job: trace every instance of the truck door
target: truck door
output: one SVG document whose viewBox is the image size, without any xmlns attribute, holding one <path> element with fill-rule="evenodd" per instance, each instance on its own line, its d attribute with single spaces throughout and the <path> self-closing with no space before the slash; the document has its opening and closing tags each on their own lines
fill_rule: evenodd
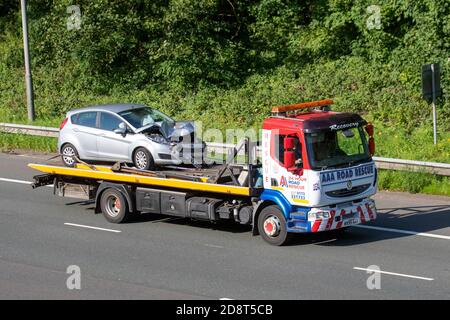
<svg viewBox="0 0 450 320">
<path fill-rule="evenodd" d="M 275 190 L 281 192 L 286 199 L 293 205 L 304 205 L 308 203 L 307 186 L 307 170 L 303 169 L 304 156 L 302 146 L 303 146 L 301 138 L 296 133 L 271 131 L 267 130 L 267 132 L 263 132 L 263 161 L 264 183 L 264 188 Z"/>
</svg>

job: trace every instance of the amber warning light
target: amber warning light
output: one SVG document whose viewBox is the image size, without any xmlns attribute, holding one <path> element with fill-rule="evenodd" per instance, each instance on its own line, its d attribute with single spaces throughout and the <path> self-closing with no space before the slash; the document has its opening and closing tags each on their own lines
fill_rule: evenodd
<svg viewBox="0 0 450 320">
<path fill-rule="evenodd" d="M 294 104 L 282 106 L 276 106 L 272 108 L 272 113 L 282 113 L 295 110 L 309 108 L 324 106 L 330 105 L 334 103 L 332 99 L 326 99 L 324 100 L 316 101 Z"/>
</svg>

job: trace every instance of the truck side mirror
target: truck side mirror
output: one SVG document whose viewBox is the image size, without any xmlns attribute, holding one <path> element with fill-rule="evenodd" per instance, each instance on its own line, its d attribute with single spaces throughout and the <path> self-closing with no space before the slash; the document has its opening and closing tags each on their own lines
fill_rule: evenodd
<svg viewBox="0 0 450 320">
<path fill-rule="evenodd" d="M 365 129 L 369 137 L 368 142 L 369 152 L 372 157 L 375 153 L 375 142 L 373 136 L 374 132 L 374 128 L 373 124 L 370 123 L 365 126 Z"/>
<path fill-rule="evenodd" d="M 292 137 L 285 137 L 283 142 L 284 146 L 284 150 L 290 150 L 294 149 L 294 138 Z"/>
<path fill-rule="evenodd" d="M 368 144 L 369 148 L 369 152 L 372 157 L 375 153 L 375 142 L 373 137 L 369 137 Z"/>
<path fill-rule="evenodd" d="M 365 129 L 367 133 L 370 136 L 368 137 L 372 137 L 374 133 L 374 128 L 373 124 L 369 123 L 365 126 Z"/>
<path fill-rule="evenodd" d="M 294 167 L 295 167 L 295 156 L 294 151 L 284 151 L 284 164 L 285 168 L 289 170 L 290 169 Z"/>
<path fill-rule="evenodd" d="M 295 145 L 293 137 L 285 137 L 283 142 L 284 150 L 284 167 L 289 171 L 297 171 L 297 169 L 295 165 L 295 158 L 294 145 Z"/>
</svg>

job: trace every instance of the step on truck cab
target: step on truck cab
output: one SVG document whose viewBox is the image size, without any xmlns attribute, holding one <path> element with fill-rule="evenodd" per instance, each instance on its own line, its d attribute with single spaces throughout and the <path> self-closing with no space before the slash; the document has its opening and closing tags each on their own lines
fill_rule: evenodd
<svg viewBox="0 0 450 320">
<path fill-rule="evenodd" d="M 97 212 L 101 212 L 110 223 L 122 223 L 134 214 L 151 213 L 215 222 L 225 219 L 252 226 L 253 235 L 260 234 L 264 240 L 273 245 L 282 245 L 287 243 L 292 234 L 317 232 L 341 229 L 376 219 L 376 209 L 374 201 L 370 197 L 377 192 L 377 171 L 372 158 L 375 148 L 372 125 L 356 114 L 330 111 L 331 99 L 274 107 L 271 116 L 264 120 L 262 128 L 262 139 L 257 157 L 257 144 L 246 139 L 233 150 L 224 164 L 204 169 L 176 167 L 171 170 L 151 171 L 138 170 L 122 163 L 118 163 L 111 167 L 90 165 L 80 162 L 73 168 L 52 165 L 28 164 L 32 168 L 46 173 L 34 177 L 33 188 L 53 183 L 55 195 L 95 200 Z M 243 147 L 246 155 L 244 164 L 233 161 Z"/>
</svg>

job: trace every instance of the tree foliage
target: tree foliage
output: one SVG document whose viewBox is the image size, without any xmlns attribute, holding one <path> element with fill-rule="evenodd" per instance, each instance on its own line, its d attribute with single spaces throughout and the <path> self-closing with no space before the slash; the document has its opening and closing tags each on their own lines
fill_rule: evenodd
<svg viewBox="0 0 450 320">
<path fill-rule="evenodd" d="M 37 99 L 43 114 L 54 116 L 78 104 L 112 97 L 154 103 L 172 113 L 209 118 L 225 117 L 224 125 L 230 121 L 244 125 L 254 125 L 260 120 L 264 105 L 335 96 L 338 108 L 369 113 L 376 119 L 411 128 L 429 118 L 429 109 L 420 96 L 420 68 L 423 63 L 440 62 L 443 72 L 442 85 L 445 93 L 449 87 L 450 5 L 449 0 L 376 0 L 132 0 L 77 0 L 81 13 L 81 28 L 68 30 L 67 23 L 71 13 L 66 9 L 74 3 L 70 0 L 29 0 L 30 40 Z M 14 82 L 21 81 L 20 16 L 18 1 L 3 0 L 0 7 L 0 102 L 8 108 L 23 103 L 23 96 Z M 445 119 L 442 130 L 449 130 L 450 108 L 445 99 L 439 115 Z"/>
</svg>

